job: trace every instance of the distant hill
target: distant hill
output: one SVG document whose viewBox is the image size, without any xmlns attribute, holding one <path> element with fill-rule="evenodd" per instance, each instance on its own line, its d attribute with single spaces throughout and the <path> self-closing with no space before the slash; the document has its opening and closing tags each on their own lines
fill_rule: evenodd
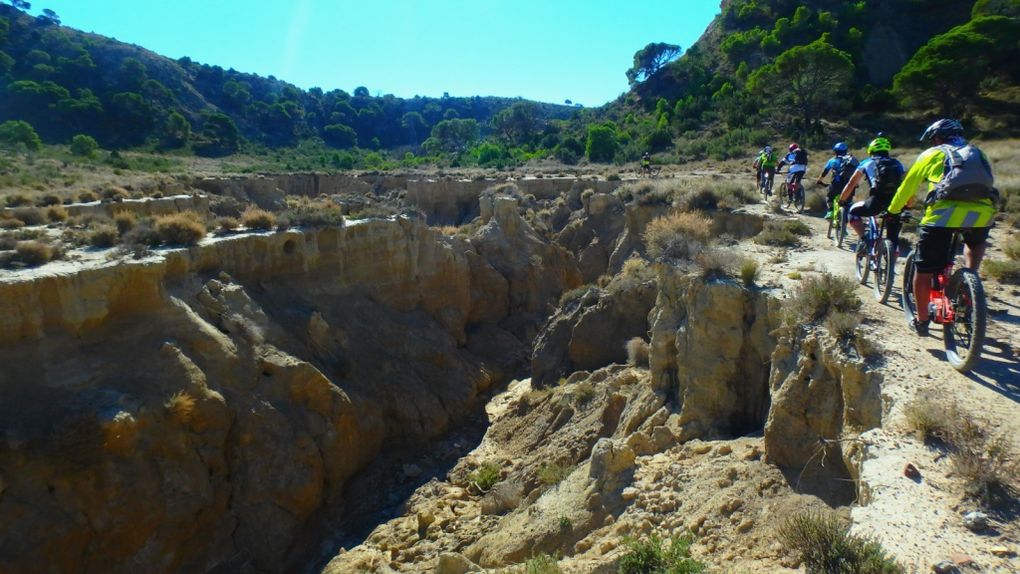
<svg viewBox="0 0 1020 574">
<path fill-rule="evenodd" d="M 720 12 L 700 39 L 679 58 L 647 73 L 626 94 L 606 107 L 603 115 L 648 150 L 668 151 L 678 144 L 680 156 L 732 157 L 778 133 L 819 142 L 826 141 L 826 132 L 851 133 L 850 125 L 865 130 L 914 130 L 918 122 L 939 115 L 961 116 L 975 129 L 987 132 L 1016 134 L 1020 128 L 1020 0 L 872 0 L 852 2 L 833 0 L 723 0 Z"/>
<path fill-rule="evenodd" d="M 151 144 L 166 148 L 191 146 L 198 152 L 216 156 L 235 151 L 241 138 L 270 147 L 292 146 L 310 138 L 321 138 L 336 148 L 392 149 L 422 145 L 441 121 L 455 119 L 454 128 L 486 131 L 494 117 L 502 111 L 524 104 L 537 132 L 548 120 L 568 118 L 577 111 L 574 107 L 495 97 L 398 98 L 391 95 L 372 97 L 366 88 L 357 88 L 352 95 L 344 91 L 303 90 L 283 81 L 197 63 L 187 58 L 174 61 L 140 47 L 60 25 L 52 18 L 31 16 L 4 4 L 0 9 L 0 120 L 25 120 L 33 125 L 45 142 L 64 143 L 79 132 L 96 138 L 107 149 Z"/>
</svg>

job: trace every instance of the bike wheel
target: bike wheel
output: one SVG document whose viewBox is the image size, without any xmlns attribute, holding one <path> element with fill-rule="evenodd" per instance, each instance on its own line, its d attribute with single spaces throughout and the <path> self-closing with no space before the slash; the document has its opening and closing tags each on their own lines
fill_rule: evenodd
<svg viewBox="0 0 1020 574">
<path fill-rule="evenodd" d="M 901 287 L 901 305 L 905 313 L 908 324 L 916 318 L 916 299 L 913 292 L 913 283 L 916 270 L 914 264 L 915 254 L 912 250 L 906 258 L 903 273 Z"/>
<path fill-rule="evenodd" d="M 788 191 L 788 186 L 786 182 L 782 182 L 779 189 L 779 194 L 781 205 L 784 209 L 788 209 L 792 204 L 792 200 Z"/>
<path fill-rule="evenodd" d="M 944 335 L 944 344 L 949 362 L 957 371 L 966 372 L 973 367 L 980 357 L 985 336 L 987 314 L 984 290 L 978 275 L 970 269 L 962 268 L 954 272 L 946 289 L 946 294 L 954 311 L 955 321 L 943 325 Z"/>
<path fill-rule="evenodd" d="M 876 252 L 874 260 L 874 269 L 875 273 L 874 282 L 874 292 L 876 300 L 883 304 L 887 302 L 893 287 L 895 262 L 892 242 L 888 240 L 883 240 L 876 247 Z"/>
<path fill-rule="evenodd" d="M 802 185 L 798 185 L 794 194 L 794 200 L 797 213 L 802 213 L 804 209 L 805 205 L 805 193 Z"/>
<path fill-rule="evenodd" d="M 855 277 L 862 285 L 866 285 L 870 270 L 870 265 L 869 256 L 870 248 L 866 246 L 864 250 L 855 250 Z"/>
<path fill-rule="evenodd" d="M 834 237 L 837 226 L 837 220 L 836 218 L 837 214 L 833 213 L 830 217 L 828 222 L 827 235 L 827 239 L 833 240 L 835 243 L 835 239 Z"/>
</svg>

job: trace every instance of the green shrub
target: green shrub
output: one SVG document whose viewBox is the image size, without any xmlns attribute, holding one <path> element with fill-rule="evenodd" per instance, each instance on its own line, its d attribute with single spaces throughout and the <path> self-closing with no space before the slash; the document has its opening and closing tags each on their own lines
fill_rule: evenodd
<svg viewBox="0 0 1020 574">
<path fill-rule="evenodd" d="M 0 124 L 0 143 L 13 144 L 21 144 L 30 150 L 36 150 L 40 149 L 42 144 L 41 140 L 31 124 L 24 121 L 16 120 L 11 120 Z"/>
<path fill-rule="evenodd" d="M 89 203 L 97 201 L 100 199 L 99 195 L 92 191 L 84 191 L 78 194 L 78 201 L 82 203 Z"/>
<path fill-rule="evenodd" d="M 117 231 L 117 228 L 108 224 L 100 224 L 88 231 L 88 242 L 90 246 L 102 248 L 112 247 L 117 244 L 117 240 L 120 239 L 120 235 Z"/>
<path fill-rule="evenodd" d="M 21 241 L 16 244 L 15 249 L 15 260 L 19 261 L 29 266 L 36 266 L 44 264 L 52 260 L 56 253 L 53 247 L 45 243 L 38 241 Z"/>
<path fill-rule="evenodd" d="M 799 556 L 809 574 L 847 573 L 852 574 L 900 574 L 904 571 L 884 552 L 879 543 L 873 540 L 850 534 L 849 527 L 832 514 L 808 513 L 800 513 L 790 518 L 780 526 L 778 533 L 781 543 Z"/>
<path fill-rule="evenodd" d="M 304 197 L 292 197 L 287 198 L 288 208 L 285 213 L 292 225 L 311 227 L 342 226 L 344 222 L 344 217 L 340 206 L 328 199 L 311 200 Z"/>
<path fill-rule="evenodd" d="M 45 194 L 40 198 L 39 202 L 39 206 L 44 207 L 56 205 L 61 205 L 63 202 L 60 196 L 53 194 Z"/>
<path fill-rule="evenodd" d="M 191 211 L 156 217 L 154 227 L 162 242 L 171 245 L 191 246 L 197 244 L 206 234 L 206 228 L 198 215 Z"/>
<path fill-rule="evenodd" d="M 706 568 L 705 564 L 690 558 L 690 547 L 692 540 L 690 536 L 675 537 L 666 542 L 653 534 L 649 539 L 640 541 L 634 540 L 628 540 L 626 544 L 627 550 L 620 558 L 618 564 L 618 574 L 694 574 L 704 572 Z"/>
<path fill-rule="evenodd" d="M 18 207 L 31 205 L 32 201 L 27 195 L 19 193 L 11 194 L 5 197 L 5 205 L 8 207 Z"/>
<path fill-rule="evenodd" d="M 555 558 L 545 553 L 534 556 L 526 561 L 522 569 L 515 570 L 514 574 L 560 574 L 561 571 Z"/>
<path fill-rule="evenodd" d="M 249 229 L 265 231 L 272 230 L 276 224 L 276 218 L 273 213 L 251 205 L 244 210 L 241 216 L 242 223 Z"/>
<path fill-rule="evenodd" d="M 823 273 L 818 276 L 810 276 L 803 279 L 796 289 L 788 307 L 790 319 L 795 323 L 812 322 L 818 321 L 833 313 L 857 313 L 863 304 L 856 292 L 857 284 L 851 278 L 833 275 L 829 273 Z"/>
<path fill-rule="evenodd" d="M 26 225 L 40 225 L 46 222 L 45 214 L 42 209 L 34 207 L 19 207 L 12 210 L 12 215 L 17 219 L 21 220 Z"/>
<path fill-rule="evenodd" d="M 79 134 L 72 137 L 70 147 L 70 151 L 73 155 L 83 157 L 91 157 L 99 147 L 98 142 L 93 138 L 87 135 Z"/>
<path fill-rule="evenodd" d="M 476 469 L 468 475 L 468 480 L 482 492 L 487 492 L 501 480 L 500 469 L 497 463 L 490 461 L 485 461 Z"/>
<path fill-rule="evenodd" d="M 810 228 L 805 224 L 798 220 L 779 221 L 771 220 L 766 223 L 763 229 L 754 239 L 756 243 L 773 246 L 786 247 L 794 247 L 800 244 L 799 236 L 805 236 L 810 235 Z"/>
</svg>

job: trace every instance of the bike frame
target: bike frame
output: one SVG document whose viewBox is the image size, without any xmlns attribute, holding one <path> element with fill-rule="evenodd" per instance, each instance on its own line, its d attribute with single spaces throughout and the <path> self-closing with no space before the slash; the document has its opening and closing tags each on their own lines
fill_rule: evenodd
<svg viewBox="0 0 1020 574">
<path fill-rule="evenodd" d="M 937 324 L 953 324 L 956 319 L 956 314 L 951 302 L 945 293 L 945 289 L 952 274 L 955 262 L 955 256 L 958 246 L 959 234 L 954 234 L 951 244 L 949 262 L 944 269 L 933 275 L 929 303 L 934 306 L 934 312 L 930 318 Z"/>
</svg>

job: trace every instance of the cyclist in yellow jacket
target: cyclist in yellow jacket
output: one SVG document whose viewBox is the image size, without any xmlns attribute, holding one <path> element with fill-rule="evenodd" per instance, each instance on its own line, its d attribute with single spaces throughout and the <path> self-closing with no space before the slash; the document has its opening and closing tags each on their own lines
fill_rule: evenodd
<svg viewBox="0 0 1020 574">
<path fill-rule="evenodd" d="M 924 336 L 928 334 L 930 292 L 933 275 L 949 264 L 949 248 L 955 230 L 963 230 L 964 266 L 977 272 L 985 252 L 987 238 L 996 210 L 994 199 L 997 193 L 992 186 L 991 168 L 985 155 L 964 140 L 962 124 L 955 119 L 941 119 L 929 126 L 921 137 L 921 141 L 929 141 L 934 145 L 921 153 L 907 173 L 888 207 L 889 214 L 898 214 L 906 206 L 911 204 L 920 185 L 928 182 L 928 194 L 925 200 L 925 209 L 920 224 L 915 263 L 916 270 L 913 287 L 917 308 L 912 326 L 917 334 Z"/>
</svg>

